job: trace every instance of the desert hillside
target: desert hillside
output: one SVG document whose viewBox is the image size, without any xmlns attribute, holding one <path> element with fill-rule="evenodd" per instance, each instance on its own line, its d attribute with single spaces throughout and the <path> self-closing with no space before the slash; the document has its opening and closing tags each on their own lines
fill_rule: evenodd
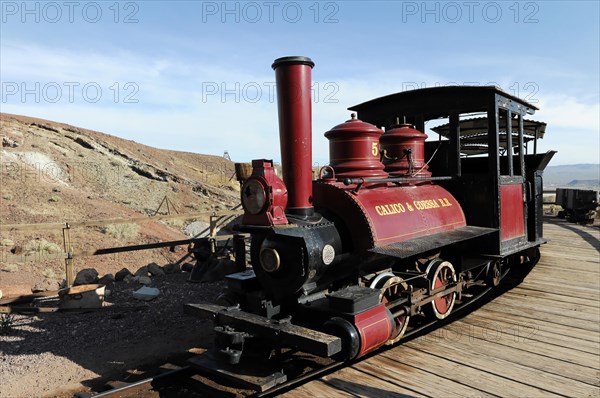
<svg viewBox="0 0 600 398">
<path fill-rule="evenodd" d="M 41 278 L 53 278 L 59 281 L 64 277 L 64 261 L 48 255 L 62 246 L 62 233 L 60 229 L 23 232 L 11 231 L 2 226 L 12 224 L 57 223 L 140 217 L 154 214 L 165 197 L 169 200 L 171 213 L 198 213 L 230 208 L 238 202 L 239 186 L 233 175 L 234 167 L 232 162 L 221 157 L 157 149 L 106 134 L 56 122 L 8 114 L 0 114 L 1 163 L 0 206 L 0 240 L 2 255 L 0 262 L 0 286 L 21 283 L 33 284 Z M 97 227 L 75 228 L 71 231 L 75 252 L 101 248 L 146 243 L 185 238 L 183 221 L 172 221 Z M 186 248 L 180 247 L 175 253 L 165 249 L 80 258 L 75 261 L 76 269 L 95 267 L 101 274 L 114 272 L 126 266 L 134 270 L 150 262 L 155 262 L 161 265 L 178 260 L 186 254 Z M 14 254 L 40 254 L 40 261 L 23 263 L 15 260 Z M 164 205 L 159 213 L 165 214 L 167 210 Z"/>
</svg>

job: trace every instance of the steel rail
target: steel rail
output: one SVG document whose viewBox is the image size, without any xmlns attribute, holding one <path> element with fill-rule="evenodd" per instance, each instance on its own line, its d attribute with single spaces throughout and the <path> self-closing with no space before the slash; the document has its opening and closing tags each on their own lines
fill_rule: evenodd
<svg viewBox="0 0 600 398">
<path fill-rule="evenodd" d="M 152 387 L 153 384 L 163 381 L 169 378 L 181 376 L 192 370 L 191 366 L 185 366 L 166 371 L 157 375 L 134 382 L 126 384 L 120 387 L 114 388 L 110 390 L 98 393 L 81 393 L 77 394 L 77 398 L 109 398 L 122 397 L 124 393 L 129 394 L 139 389 Z"/>
</svg>

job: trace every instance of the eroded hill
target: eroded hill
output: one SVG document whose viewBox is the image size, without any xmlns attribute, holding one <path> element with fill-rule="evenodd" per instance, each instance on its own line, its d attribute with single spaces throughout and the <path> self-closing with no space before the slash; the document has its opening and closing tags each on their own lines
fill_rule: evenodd
<svg viewBox="0 0 600 398">
<path fill-rule="evenodd" d="M 0 242 L 3 255 L 0 264 L 0 286 L 15 283 L 32 283 L 44 276 L 53 275 L 58 280 L 64 276 L 64 262 L 54 257 L 50 260 L 42 255 L 37 263 L 15 263 L 13 254 L 59 250 L 54 246 L 42 247 L 47 244 L 62 247 L 62 232 L 58 230 L 43 230 L 25 233 L 6 230 L 3 226 L 9 224 L 58 223 L 121 218 L 132 218 L 155 214 L 162 201 L 168 197 L 171 212 L 196 213 L 230 208 L 239 202 L 239 186 L 234 177 L 234 164 L 222 157 L 158 149 L 102 133 L 55 122 L 10 114 L 0 114 L 0 136 L 2 140 L 0 159 L 2 165 L 0 192 Z M 75 251 L 178 239 L 184 238 L 182 221 L 167 222 L 150 222 L 128 227 L 124 234 L 102 227 L 75 228 L 71 231 Z M 124 267 L 135 269 L 154 261 L 161 265 L 181 258 L 187 252 L 184 247 L 174 252 L 164 249 L 76 259 L 76 269 L 93 267 L 104 273 L 114 272 Z M 164 214 L 167 210 L 164 204 L 160 212 Z"/>
</svg>

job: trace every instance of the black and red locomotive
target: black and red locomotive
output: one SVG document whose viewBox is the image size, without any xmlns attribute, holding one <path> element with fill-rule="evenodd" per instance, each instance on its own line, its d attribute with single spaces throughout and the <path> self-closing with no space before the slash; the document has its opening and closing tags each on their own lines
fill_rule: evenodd
<svg viewBox="0 0 600 398">
<path fill-rule="evenodd" d="M 241 198 L 245 212 L 240 229 L 251 235 L 251 270 L 227 276 L 228 290 L 217 305 L 187 304 L 186 311 L 215 319 L 217 357 L 231 365 L 243 361 L 245 356 L 261 350 L 267 358 L 276 350 L 291 348 L 316 355 L 344 360 L 360 357 L 384 345 L 400 341 L 412 319 L 445 319 L 470 290 L 497 286 L 505 272 L 531 267 L 539 257 L 539 245 L 544 243 L 542 231 L 542 172 L 555 152 L 528 154 L 527 142 L 542 137 L 546 124 L 523 119 L 537 108 L 492 86 L 437 87 L 404 92 L 376 99 L 352 107 L 352 118 L 324 134 L 329 139 L 330 161 L 314 180 L 312 165 L 311 74 L 314 63 L 307 57 L 286 57 L 275 60 L 283 180 L 278 177 L 271 159 L 254 160 L 252 174 L 243 184 Z M 446 118 L 449 123 L 435 128 L 441 139 L 426 142 L 425 123 Z"/>
</svg>

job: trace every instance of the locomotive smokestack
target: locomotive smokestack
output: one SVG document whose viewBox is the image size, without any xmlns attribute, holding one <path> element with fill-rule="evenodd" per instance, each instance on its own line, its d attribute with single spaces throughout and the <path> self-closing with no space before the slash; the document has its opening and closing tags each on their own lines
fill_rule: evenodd
<svg viewBox="0 0 600 398">
<path fill-rule="evenodd" d="M 272 65 L 276 75 L 280 141 L 283 175 L 283 179 L 288 191 L 288 202 L 286 213 L 294 215 L 311 216 L 314 212 L 312 204 L 312 114 L 311 91 L 311 74 L 314 63 L 310 58 L 299 56 L 277 58 Z"/>
</svg>

